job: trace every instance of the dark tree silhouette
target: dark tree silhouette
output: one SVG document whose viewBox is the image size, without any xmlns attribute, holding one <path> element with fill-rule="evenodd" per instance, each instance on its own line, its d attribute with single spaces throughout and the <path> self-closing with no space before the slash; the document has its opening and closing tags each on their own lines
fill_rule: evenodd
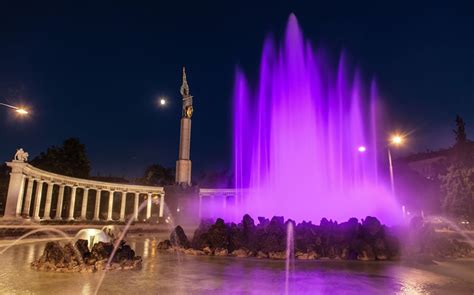
<svg viewBox="0 0 474 295">
<path fill-rule="evenodd" d="M 139 179 L 139 182 L 145 185 L 160 186 L 171 185 L 175 183 L 175 172 L 173 168 L 168 168 L 163 166 L 159 164 L 154 164 L 146 168 L 143 178 Z"/>
<path fill-rule="evenodd" d="M 461 145 L 465 145 L 467 142 L 467 137 L 465 129 L 465 123 L 463 119 L 458 115 L 457 115 L 455 120 L 457 129 L 453 130 L 453 131 L 455 134 L 455 144 L 456 146 Z"/>
<path fill-rule="evenodd" d="M 46 152 L 41 153 L 31 161 L 32 165 L 41 169 L 52 172 L 64 175 L 82 178 L 86 178 L 89 177 L 90 169 L 90 162 L 87 155 L 85 145 L 80 142 L 78 138 L 70 138 L 65 140 L 61 146 L 52 146 L 48 148 Z"/>
</svg>

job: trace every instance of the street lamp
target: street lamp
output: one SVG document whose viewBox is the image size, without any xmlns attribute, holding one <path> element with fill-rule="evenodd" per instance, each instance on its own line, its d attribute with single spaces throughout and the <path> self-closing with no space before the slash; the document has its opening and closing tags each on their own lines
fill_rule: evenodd
<svg viewBox="0 0 474 295">
<path fill-rule="evenodd" d="M 3 103 L 0 103 L 0 105 L 4 106 L 8 108 L 12 109 L 16 112 L 21 115 L 27 115 L 29 113 L 26 109 Z"/>
<path fill-rule="evenodd" d="M 390 138 L 390 141 L 387 150 L 388 150 L 389 170 L 390 172 L 391 188 L 393 196 L 395 196 L 395 189 L 394 178 L 393 165 L 391 153 L 390 146 L 394 146 L 397 147 L 402 145 L 404 141 L 404 137 L 402 135 L 396 134 Z"/>
</svg>

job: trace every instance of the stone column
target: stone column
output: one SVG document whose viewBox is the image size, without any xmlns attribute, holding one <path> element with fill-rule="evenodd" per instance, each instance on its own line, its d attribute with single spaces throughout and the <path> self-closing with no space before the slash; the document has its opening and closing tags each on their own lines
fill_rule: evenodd
<svg viewBox="0 0 474 295">
<path fill-rule="evenodd" d="M 36 194 L 35 199 L 34 212 L 33 216 L 35 220 L 40 220 L 40 216 L 39 215 L 42 197 L 43 184 L 44 182 L 43 180 L 39 180 L 37 183 Z"/>
<path fill-rule="evenodd" d="M 96 193 L 95 205 L 94 212 L 94 216 L 93 220 L 95 221 L 99 221 L 100 204 L 101 190 L 97 188 Z"/>
<path fill-rule="evenodd" d="M 25 177 L 23 171 L 27 164 L 21 161 L 14 160 L 11 162 L 7 162 L 7 164 L 11 169 L 9 184 L 4 213 L 4 218 L 14 218 L 21 215 L 21 208 L 23 204 L 24 181 Z"/>
<path fill-rule="evenodd" d="M 139 197 L 139 193 L 135 192 L 134 201 L 134 210 L 133 212 L 135 221 L 136 220 L 138 220 L 138 211 Z"/>
<path fill-rule="evenodd" d="M 28 180 L 27 188 L 25 198 L 25 202 L 23 208 L 23 214 L 25 217 L 29 217 L 29 213 L 30 209 L 32 196 L 33 190 L 33 186 L 35 179 L 32 177 L 31 176 Z"/>
<path fill-rule="evenodd" d="M 77 186 L 73 186 L 72 188 L 70 200 L 69 213 L 68 220 L 74 220 L 74 216 L 75 202 L 76 198 Z"/>
<path fill-rule="evenodd" d="M 62 218 L 62 212 L 64 196 L 65 189 L 65 185 L 63 184 L 61 184 L 59 190 L 57 205 L 56 210 L 56 214 L 55 219 L 61 220 Z"/>
<path fill-rule="evenodd" d="M 25 182 L 26 177 L 23 175 L 22 175 L 20 188 L 18 192 L 18 197 L 16 207 L 15 216 L 17 217 L 21 217 L 21 211 L 23 203 L 23 198 Z M 7 205 L 5 205 L 5 210 L 4 217 L 12 217 L 7 214 Z M 8 201 L 8 196 L 7 199 Z"/>
<path fill-rule="evenodd" d="M 160 202 L 159 213 L 159 217 L 163 217 L 164 213 L 164 194 L 161 194 L 160 197 Z"/>
<path fill-rule="evenodd" d="M 122 192 L 121 199 L 120 221 L 125 221 L 125 214 L 126 198 L 127 192 Z"/>
<path fill-rule="evenodd" d="M 114 191 L 109 191 L 109 196 L 108 209 L 107 220 L 109 221 L 113 220 L 112 217 L 113 207 L 113 203 Z"/>
<path fill-rule="evenodd" d="M 86 220 L 87 207 L 88 201 L 89 192 L 89 188 L 84 188 L 83 191 L 82 205 L 81 212 L 81 219 Z"/>
<path fill-rule="evenodd" d="M 50 220 L 51 218 L 51 208 L 52 196 L 54 184 L 55 183 L 51 182 L 46 184 L 48 185 L 47 190 L 46 197 L 44 214 L 43 219 L 46 220 Z"/>
<path fill-rule="evenodd" d="M 150 193 L 148 193 L 147 204 L 146 219 L 148 220 L 151 216 L 151 212 L 152 198 L 152 194 Z"/>
</svg>

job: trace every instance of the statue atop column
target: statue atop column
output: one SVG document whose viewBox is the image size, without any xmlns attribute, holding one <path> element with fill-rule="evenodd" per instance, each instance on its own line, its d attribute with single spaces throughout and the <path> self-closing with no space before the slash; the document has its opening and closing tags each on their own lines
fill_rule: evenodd
<svg viewBox="0 0 474 295">
<path fill-rule="evenodd" d="M 26 152 L 21 148 L 18 148 L 14 156 L 14 159 L 15 161 L 26 162 L 28 161 L 29 154 Z"/>
<path fill-rule="evenodd" d="M 187 82 L 186 72 L 185 71 L 185 67 L 183 67 L 182 80 L 182 86 L 181 84 L 180 92 L 183 98 L 183 106 L 182 117 L 189 118 L 193 117 L 192 116 L 193 110 L 193 105 L 192 107 L 193 101 L 192 97 L 193 98 L 190 94 L 189 86 Z"/>
</svg>

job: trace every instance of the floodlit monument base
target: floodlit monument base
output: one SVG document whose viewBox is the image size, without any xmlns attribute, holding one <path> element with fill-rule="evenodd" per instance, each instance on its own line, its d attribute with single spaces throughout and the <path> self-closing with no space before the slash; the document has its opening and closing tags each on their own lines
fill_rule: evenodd
<svg viewBox="0 0 474 295">
<path fill-rule="evenodd" d="M 173 218 L 173 224 L 190 225 L 194 225 L 198 224 L 200 220 L 198 212 L 199 212 L 199 194 L 200 190 L 198 186 L 174 185 L 169 186 L 165 186 L 164 190 L 167 197 L 167 203 L 166 201 L 167 208 L 170 212 L 170 214 Z"/>
</svg>

